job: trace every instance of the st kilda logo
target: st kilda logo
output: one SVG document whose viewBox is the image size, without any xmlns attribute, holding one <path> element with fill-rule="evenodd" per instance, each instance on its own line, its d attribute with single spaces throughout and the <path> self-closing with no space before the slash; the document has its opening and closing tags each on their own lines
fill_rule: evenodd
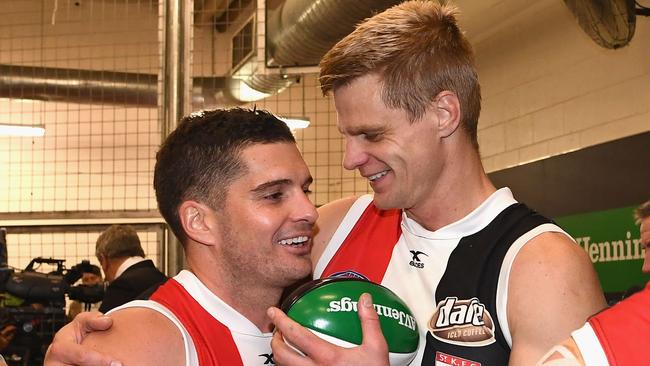
<svg viewBox="0 0 650 366">
<path fill-rule="evenodd" d="M 476 298 L 466 299 L 460 300 L 456 297 L 448 297 L 439 303 L 429 323 L 429 330 L 433 337 L 443 342 L 453 344 L 465 346 L 484 346 L 495 342 L 494 331 L 494 323 L 492 317 L 481 302 Z"/>
<path fill-rule="evenodd" d="M 411 256 L 412 254 L 412 260 L 408 264 L 416 268 L 423 268 L 424 264 L 421 260 L 421 255 L 428 256 L 426 253 L 419 251 L 414 250 L 410 250 Z"/>
</svg>

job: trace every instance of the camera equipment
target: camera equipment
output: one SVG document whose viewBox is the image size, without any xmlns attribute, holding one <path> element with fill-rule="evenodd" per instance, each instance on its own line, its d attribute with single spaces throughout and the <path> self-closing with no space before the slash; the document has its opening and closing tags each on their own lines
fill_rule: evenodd
<svg viewBox="0 0 650 366">
<path fill-rule="evenodd" d="M 65 299 L 66 293 L 69 299 L 85 303 L 93 303 L 101 301 L 104 295 L 104 288 L 102 284 L 92 286 L 84 285 L 73 286 L 82 276 L 83 272 L 93 272 L 89 261 L 85 260 L 67 270 L 64 265 L 65 259 L 58 259 L 37 257 L 31 260 L 24 270 L 18 271 L 8 267 L 0 268 L 0 292 L 3 299 L 0 303 L 0 327 L 11 325 L 16 326 L 17 332 L 9 347 L 2 351 L 9 365 L 41 365 L 46 350 L 54 335 L 67 321 L 65 309 Z M 55 266 L 55 270 L 45 273 L 36 271 L 40 266 L 45 264 Z"/>
<path fill-rule="evenodd" d="M 56 306 L 65 306 L 65 293 L 71 299 L 86 303 L 95 303 L 103 300 L 104 288 L 102 284 L 91 286 L 85 285 L 71 286 L 81 278 L 83 273 L 93 271 L 89 260 L 85 260 L 67 270 L 64 265 L 65 259 L 58 259 L 37 257 L 31 260 L 27 267 L 23 271 L 15 272 L 10 269 L 0 269 L 0 292 L 5 291 L 30 303 L 36 302 Z M 35 264 L 45 264 L 56 265 L 56 270 L 48 273 L 35 272 Z"/>
<path fill-rule="evenodd" d="M 18 365 L 42 365 L 45 352 L 54 335 L 67 321 L 64 297 L 86 303 L 93 303 L 101 301 L 104 295 L 104 285 L 91 286 L 83 285 L 73 286 L 85 272 L 93 272 L 89 261 L 85 260 L 67 269 L 64 264 L 66 260 L 40 257 L 32 259 L 24 270 L 16 270 L 7 266 L 7 249 L 4 229 L 0 229 L 0 328 L 12 325 L 17 328 L 14 338 L 6 349 L 1 350 L 9 366 Z M 44 267 L 55 268 L 47 273 L 37 271 Z"/>
</svg>

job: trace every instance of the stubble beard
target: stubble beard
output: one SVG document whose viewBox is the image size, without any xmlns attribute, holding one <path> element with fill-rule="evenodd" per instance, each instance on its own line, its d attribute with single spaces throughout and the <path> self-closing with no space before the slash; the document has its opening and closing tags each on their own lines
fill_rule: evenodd
<svg viewBox="0 0 650 366">
<path fill-rule="evenodd" d="M 300 265 L 292 261 L 283 265 L 279 260 L 284 259 L 279 256 L 273 257 L 279 248 L 272 247 L 269 251 L 264 251 L 262 254 L 258 249 L 253 253 L 246 253 L 238 249 L 245 246 L 238 240 L 238 236 L 234 234 L 233 229 L 229 223 L 223 227 L 224 237 L 224 243 L 229 243 L 223 246 L 220 254 L 222 258 L 222 262 L 227 268 L 231 278 L 232 284 L 243 289 L 258 287 L 282 289 L 309 275 L 311 271 L 311 265 L 307 266 L 310 270 L 304 271 L 300 269 Z M 259 245 L 279 245 L 281 244 L 259 243 L 255 243 L 250 247 L 255 248 Z M 290 255 L 279 250 L 280 254 Z M 268 256 L 263 254 L 268 252 Z"/>
</svg>

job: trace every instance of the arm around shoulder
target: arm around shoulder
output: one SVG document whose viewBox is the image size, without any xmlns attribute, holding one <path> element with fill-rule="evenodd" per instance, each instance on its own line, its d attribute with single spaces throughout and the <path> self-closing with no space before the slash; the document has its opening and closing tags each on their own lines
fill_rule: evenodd
<svg viewBox="0 0 650 366">
<path fill-rule="evenodd" d="M 358 197 L 352 196 L 336 200 L 326 204 L 318 208 L 319 216 L 316 223 L 315 233 L 313 242 L 314 244 L 311 256 L 313 265 L 315 266 L 345 216 Z"/>
<path fill-rule="evenodd" d="M 181 333 L 172 322 L 163 315 L 149 308 L 135 307 L 118 310 L 109 314 L 113 320 L 113 325 L 108 331 L 89 334 L 83 341 L 83 345 L 110 355 L 122 361 L 124 365 L 176 366 L 185 364 L 185 355 L 183 339 Z"/>
<path fill-rule="evenodd" d="M 569 337 L 571 332 L 583 325 L 589 316 L 603 309 L 606 305 L 593 265 L 581 248 L 563 233 L 547 232 L 534 238 L 522 248 L 515 258 L 509 279 L 507 312 L 509 326 L 512 337 L 512 349 L 510 365 L 532 365 L 551 347 Z"/>
</svg>

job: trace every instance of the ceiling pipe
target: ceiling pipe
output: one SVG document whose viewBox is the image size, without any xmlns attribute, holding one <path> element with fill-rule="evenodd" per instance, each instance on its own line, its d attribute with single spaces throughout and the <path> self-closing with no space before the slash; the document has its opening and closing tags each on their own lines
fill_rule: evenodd
<svg viewBox="0 0 650 366">
<path fill-rule="evenodd" d="M 158 106 L 158 76 L 154 74 L 135 73 L 57 68 L 50 68 L 27 66 L 4 65 L 0 64 L 0 98 L 28 99 L 57 102 L 68 102 L 86 104 L 108 104 L 128 106 L 153 107 Z M 227 77 L 199 77 L 193 79 L 192 98 L 192 105 L 214 105 L 219 103 L 214 97 L 216 90 L 225 90 L 227 83 Z"/>
<path fill-rule="evenodd" d="M 401 2 L 401 0 L 288 0 L 271 9 L 267 8 L 265 36 L 267 41 L 266 48 L 267 55 L 257 55 L 240 69 L 256 70 L 256 63 L 264 63 L 268 67 L 316 66 L 324 54 L 337 42 L 346 35 L 353 31 L 356 24 L 378 12 L 382 11 Z M 222 96 L 244 102 L 259 100 L 282 91 L 301 78 L 299 75 L 289 75 L 282 73 L 270 74 L 239 72 L 235 69 L 234 76 L 228 82 L 228 86 Z M 243 92 L 250 90 L 260 93 Z"/>
<path fill-rule="evenodd" d="M 157 106 L 158 93 L 157 88 L 157 75 L 104 71 L 7 65 L 0 65 L 0 97 L 7 98 L 32 99 L 38 100 L 83 103 L 120 104 L 130 106 Z"/>
<path fill-rule="evenodd" d="M 352 31 L 357 23 L 374 14 L 400 2 L 400 0 L 288 0 L 268 13 L 267 40 L 268 66 L 315 66 L 322 56 L 339 40 Z M 158 76 L 154 74 L 9 65 L 0 65 L 0 97 L 83 103 L 93 103 L 156 107 L 158 103 Z M 297 75 L 272 74 L 268 75 L 254 73 L 245 76 L 199 77 L 193 78 L 192 97 L 192 106 L 201 108 L 209 106 L 245 103 L 281 92 L 299 79 Z M 248 88 L 260 92 L 257 99 L 249 99 L 241 93 Z"/>
<path fill-rule="evenodd" d="M 268 56 L 269 66 L 310 66 L 317 65 L 324 54 L 337 42 L 352 31 L 358 23 L 371 16 L 401 2 L 401 0 L 296 0 L 287 0 L 279 7 L 269 12 L 267 31 L 267 37 L 270 41 L 267 52 Z"/>
</svg>

